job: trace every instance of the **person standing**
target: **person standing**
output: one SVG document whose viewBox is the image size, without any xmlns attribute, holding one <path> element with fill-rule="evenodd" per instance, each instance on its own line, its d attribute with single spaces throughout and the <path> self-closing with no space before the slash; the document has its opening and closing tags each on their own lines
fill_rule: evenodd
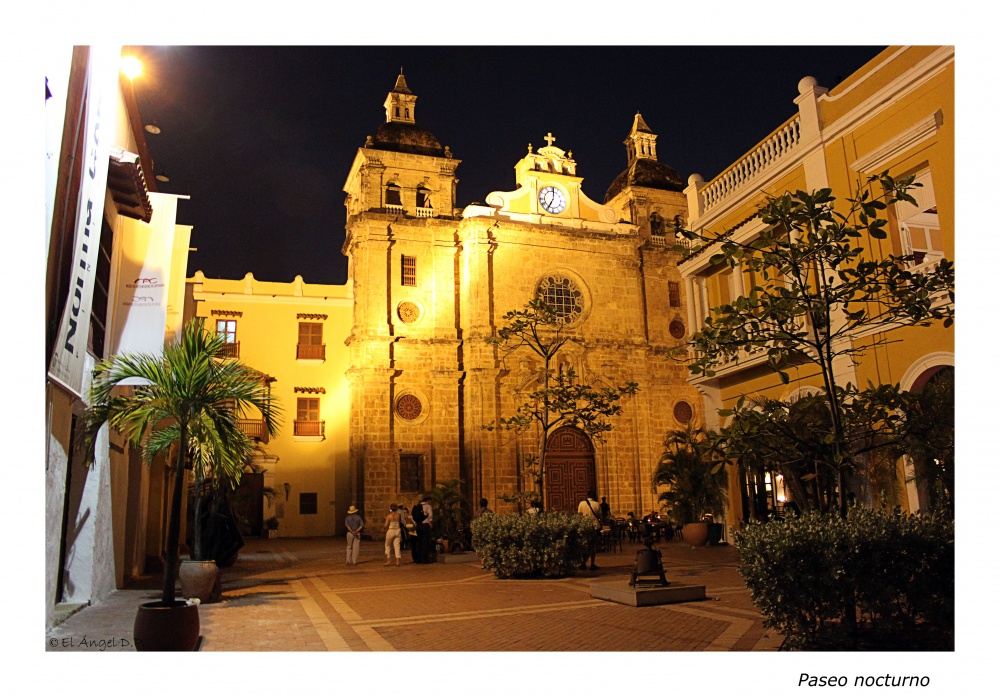
<svg viewBox="0 0 1000 697">
<path fill-rule="evenodd" d="M 423 506 L 419 502 L 413 506 L 411 517 L 414 523 L 414 534 L 411 539 L 411 550 L 412 558 L 414 563 L 422 563 L 420 536 L 420 528 L 425 516 Z"/>
<path fill-rule="evenodd" d="M 606 497 L 601 497 L 600 510 L 601 515 L 601 519 L 604 524 L 607 524 L 611 517 L 611 508 L 606 499 Z"/>
<path fill-rule="evenodd" d="M 423 521 L 417 523 L 417 531 L 418 563 L 430 563 L 431 527 L 433 520 L 433 510 L 429 496 L 425 496 L 422 501 L 420 506 L 424 517 Z"/>
<path fill-rule="evenodd" d="M 593 528 L 593 531 L 590 542 L 590 570 L 596 570 L 599 568 L 596 564 L 596 555 L 599 536 L 603 525 L 600 515 L 600 505 L 596 500 L 596 493 L 592 491 L 588 493 L 586 500 L 582 500 L 578 506 L 578 514 L 582 515 L 590 519 Z M 585 564 L 580 567 L 584 568 Z"/>
<path fill-rule="evenodd" d="M 401 535 L 401 551 L 409 551 L 411 544 L 411 536 L 415 535 L 415 525 L 407 507 L 401 504 L 398 508 L 402 530 Z"/>
<path fill-rule="evenodd" d="M 359 514 L 357 509 L 353 504 L 349 508 L 345 521 L 345 525 L 347 529 L 346 538 L 346 563 L 352 565 L 356 565 L 358 560 L 360 545 L 361 532 L 364 527 L 364 521 Z"/>
<path fill-rule="evenodd" d="M 491 514 L 494 512 L 488 507 L 488 498 L 481 498 L 479 504 L 479 508 L 474 515 L 474 519 L 477 519 L 483 515 L 488 513 Z"/>
<path fill-rule="evenodd" d="M 401 517 L 397 509 L 397 504 L 390 504 L 390 510 L 385 520 L 383 529 L 386 534 L 385 539 L 385 549 L 386 561 L 384 565 L 391 565 L 392 561 L 391 556 L 391 549 L 395 551 L 395 565 L 400 566 L 401 524 Z"/>
</svg>

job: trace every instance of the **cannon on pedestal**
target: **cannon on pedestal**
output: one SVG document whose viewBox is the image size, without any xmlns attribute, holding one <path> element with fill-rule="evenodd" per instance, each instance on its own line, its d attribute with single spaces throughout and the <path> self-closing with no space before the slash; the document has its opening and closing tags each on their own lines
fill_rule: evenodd
<svg viewBox="0 0 1000 697">
<path fill-rule="evenodd" d="M 653 526 L 647 522 L 644 526 L 643 540 L 646 548 L 637 551 L 634 569 L 630 577 L 629 586 L 634 588 L 638 585 L 662 586 L 664 587 L 670 585 L 666 579 L 662 563 L 662 555 L 660 551 L 653 548 Z M 656 579 L 642 579 L 641 576 L 654 577 Z"/>
</svg>

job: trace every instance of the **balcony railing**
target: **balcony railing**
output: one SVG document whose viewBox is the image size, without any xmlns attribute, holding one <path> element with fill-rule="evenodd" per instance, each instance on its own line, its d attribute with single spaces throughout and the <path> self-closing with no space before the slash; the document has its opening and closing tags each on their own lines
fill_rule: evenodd
<svg viewBox="0 0 1000 697">
<path fill-rule="evenodd" d="M 385 204 L 385 209 L 387 213 L 394 214 L 404 214 L 405 210 L 402 205 L 390 204 Z"/>
<path fill-rule="evenodd" d="M 325 437 L 325 421 L 315 421 L 295 420 L 293 434 L 296 436 L 314 436 Z"/>
<path fill-rule="evenodd" d="M 421 218 L 427 218 L 434 217 L 434 209 L 429 207 L 416 207 L 416 217 Z"/>
<path fill-rule="evenodd" d="M 674 235 L 654 235 L 651 236 L 651 243 L 655 246 L 666 247 L 671 248 L 678 245 L 689 250 L 691 242 L 688 239 Z"/>
<path fill-rule="evenodd" d="M 795 116 L 770 135 L 743 158 L 735 163 L 706 185 L 701 191 L 704 202 L 704 213 L 716 206 L 749 183 L 760 174 L 769 169 L 797 146 L 800 141 L 800 118 Z"/>
<path fill-rule="evenodd" d="M 325 345 L 299 344 L 297 346 L 296 358 L 300 359 L 325 360 Z"/>
<path fill-rule="evenodd" d="M 226 343 L 221 346 L 218 356 L 223 358 L 239 358 L 240 354 L 240 342 L 236 342 Z"/>
<path fill-rule="evenodd" d="M 237 419 L 237 425 L 248 437 L 256 439 L 263 443 L 269 443 L 269 437 L 268 431 L 262 419 Z"/>
</svg>

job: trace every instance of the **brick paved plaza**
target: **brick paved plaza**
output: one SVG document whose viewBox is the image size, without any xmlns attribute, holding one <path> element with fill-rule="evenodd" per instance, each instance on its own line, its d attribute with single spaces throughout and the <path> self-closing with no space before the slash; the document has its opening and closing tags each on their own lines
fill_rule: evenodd
<svg viewBox="0 0 1000 697">
<path fill-rule="evenodd" d="M 626 544 L 624 551 L 598 555 L 600 569 L 557 580 L 499 580 L 475 562 L 384 567 L 381 542 L 363 542 L 360 564 L 347 567 L 341 538 L 249 540 L 235 566 L 224 571 L 222 601 L 201 606 L 202 652 L 245 651 L 775 651 L 783 638 L 765 632 L 737 571 L 735 550 L 728 546 L 693 548 L 677 540 L 660 544 L 669 581 L 706 585 L 708 600 L 663 606 L 635 608 L 590 598 L 589 585 L 594 580 L 627 579 L 639 545 Z M 73 614 L 47 634 L 47 649 L 57 651 L 98 650 L 79 646 L 82 639 L 131 639 L 136 606 L 159 596 L 157 578 L 151 578 L 138 589 L 118 591 L 106 601 Z M 131 646 L 105 646 L 105 650 L 132 650 Z"/>
</svg>

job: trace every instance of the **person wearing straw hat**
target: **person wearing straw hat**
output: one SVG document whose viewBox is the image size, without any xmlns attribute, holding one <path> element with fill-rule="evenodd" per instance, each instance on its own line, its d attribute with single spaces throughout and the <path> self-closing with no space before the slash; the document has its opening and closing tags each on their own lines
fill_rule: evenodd
<svg viewBox="0 0 1000 697">
<path fill-rule="evenodd" d="M 360 547 L 361 531 L 364 526 L 364 522 L 355 506 L 351 505 L 348 510 L 345 523 L 347 529 L 346 538 L 346 563 L 352 565 L 357 565 Z"/>
</svg>

